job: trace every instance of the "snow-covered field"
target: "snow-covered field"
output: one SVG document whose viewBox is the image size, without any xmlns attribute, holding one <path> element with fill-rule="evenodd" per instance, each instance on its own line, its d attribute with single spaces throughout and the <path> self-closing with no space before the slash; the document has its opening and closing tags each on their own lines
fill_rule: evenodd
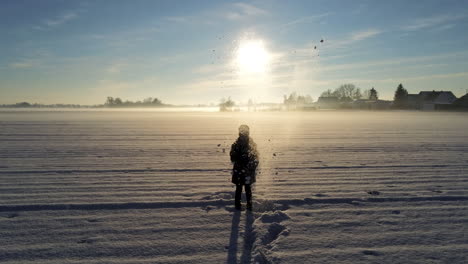
<svg viewBox="0 0 468 264">
<path fill-rule="evenodd" d="M 0 263 L 393 263 L 468 263 L 468 115 L 458 113 L 388 112 L 343 112 L 325 111 L 305 113 L 172 113 L 144 111 L 69 111 L 14 112 L 2 111 L 0 119 Z M 230 179 L 229 147 L 237 135 L 237 127 L 243 123 L 250 125 L 252 136 L 258 145 L 261 157 L 260 172 L 254 192 L 256 201 L 253 213 L 233 211 L 233 189 Z"/>
</svg>

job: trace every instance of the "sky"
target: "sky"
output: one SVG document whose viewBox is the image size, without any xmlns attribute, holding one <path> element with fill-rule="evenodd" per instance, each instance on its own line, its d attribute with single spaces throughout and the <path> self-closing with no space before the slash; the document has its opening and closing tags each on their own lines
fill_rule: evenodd
<svg viewBox="0 0 468 264">
<path fill-rule="evenodd" d="M 131 1 L 1 0 L 0 8 L 0 105 L 25 101 L 48 104 L 57 103 L 102 104 L 108 95 L 134 101 L 150 97 L 156 97 L 168 104 L 215 104 L 229 96 L 238 103 L 244 103 L 251 99 L 255 102 L 282 102 L 284 94 L 294 93 L 311 95 L 315 101 L 324 90 L 336 88 L 345 83 L 351 83 L 364 90 L 375 87 L 381 99 L 392 99 L 396 88 L 401 83 L 411 93 L 427 90 L 449 90 L 459 97 L 468 92 L 468 1 L 441 0 L 395 1 L 366 0 L 360 1 L 333 0 L 273 1 L 169 1 L 137 0 Z"/>
</svg>

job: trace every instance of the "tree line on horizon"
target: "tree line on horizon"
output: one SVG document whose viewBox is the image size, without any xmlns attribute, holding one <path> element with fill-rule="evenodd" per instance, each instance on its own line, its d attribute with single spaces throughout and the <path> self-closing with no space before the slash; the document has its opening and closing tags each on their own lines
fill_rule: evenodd
<svg viewBox="0 0 468 264">
<path fill-rule="evenodd" d="M 135 102 L 128 100 L 123 101 L 121 98 L 108 96 L 104 104 L 96 105 L 64 104 L 44 104 L 24 102 L 13 104 L 2 104 L 0 107 L 13 108 L 88 108 L 111 107 L 152 107 L 171 106 L 171 105 L 163 103 L 160 99 L 151 97 L 136 101 Z M 373 87 L 370 89 L 361 92 L 361 88 L 355 86 L 354 84 L 348 83 L 340 86 L 333 90 L 329 89 L 323 92 L 320 97 L 334 97 L 341 103 L 349 103 L 355 100 L 359 100 L 378 101 L 379 99 L 377 90 Z M 296 109 L 296 108 L 313 104 L 313 98 L 309 95 L 301 95 L 294 92 L 283 96 L 283 105 L 285 105 L 287 109 Z M 400 82 L 395 92 L 392 109 L 409 109 L 408 92 Z M 232 111 L 236 104 L 230 97 L 226 98 L 222 98 L 218 105 L 221 111 Z M 254 105 L 252 100 L 250 98 L 248 105 L 250 108 Z"/>
<path fill-rule="evenodd" d="M 9 108 L 84 108 L 97 107 L 95 106 L 86 106 L 78 104 L 59 104 L 61 103 L 55 104 L 44 104 L 36 103 L 22 102 L 18 102 L 20 103 L 10 104 L 4 104 L 0 105 L 0 107 Z"/>
<path fill-rule="evenodd" d="M 311 104 L 313 103 L 313 98 L 309 95 L 303 95 L 297 94 L 295 91 L 288 96 L 286 95 L 283 96 L 283 103 L 288 109 L 292 107 L 293 108 L 299 106 L 301 106 Z"/>
<path fill-rule="evenodd" d="M 353 101 L 362 100 L 370 102 L 375 102 L 379 101 L 379 92 L 373 87 L 370 89 L 365 90 L 361 92 L 361 88 L 357 87 L 351 83 L 340 85 L 340 86 L 333 90 L 329 89 L 323 92 L 320 97 L 323 98 L 334 98 L 340 103 L 352 103 Z M 310 95 L 299 95 L 295 92 L 283 96 L 283 104 L 287 110 L 295 110 L 306 107 L 313 107 L 314 101 Z M 394 109 L 406 109 L 408 106 L 407 101 L 408 95 L 408 91 L 404 88 L 402 84 L 399 84 L 395 92 L 393 106 Z M 220 107 L 220 111 L 232 111 L 237 104 L 229 97 L 227 98 L 222 98 L 218 106 Z M 249 99 L 248 107 L 250 108 L 253 104 L 251 99 Z"/>
<path fill-rule="evenodd" d="M 104 104 L 104 106 L 109 107 L 156 107 L 165 106 L 161 100 L 157 98 L 148 97 L 141 101 L 140 100 L 135 102 L 127 100 L 123 101 L 121 98 L 117 97 L 116 98 L 109 96 Z"/>
<path fill-rule="evenodd" d="M 118 97 L 114 98 L 115 97 L 108 96 L 104 104 L 94 105 L 67 104 L 42 104 L 36 103 L 22 102 L 14 104 L 6 104 L 0 105 L 0 107 L 13 108 L 89 108 L 112 107 L 152 107 L 171 106 L 164 103 L 160 99 L 156 98 L 149 97 L 141 101 L 140 100 L 135 102 L 127 100 L 124 101 Z"/>
<path fill-rule="evenodd" d="M 344 84 L 333 90 L 329 89 L 325 91 L 321 94 L 321 97 L 336 97 L 339 101 L 344 102 L 350 102 L 354 100 L 361 100 L 361 99 L 374 101 L 378 101 L 378 93 L 373 86 L 372 89 L 365 90 L 361 93 L 361 88 L 355 86 L 354 84 L 348 83 L 349 84 Z"/>
</svg>

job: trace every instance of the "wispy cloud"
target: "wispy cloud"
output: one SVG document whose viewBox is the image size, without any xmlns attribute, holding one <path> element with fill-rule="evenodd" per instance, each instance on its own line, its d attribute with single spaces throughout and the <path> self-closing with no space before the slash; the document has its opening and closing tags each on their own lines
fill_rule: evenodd
<svg viewBox="0 0 468 264">
<path fill-rule="evenodd" d="M 165 21 L 166 20 L 170 22 L 179 23 L 184 23 L 189 21 L 188 17 L 180 16 L 172 16 L 168 17 L 165 17 Z"/>
<path fill-rule="evenodd" d="M 286 23 L 282 25 L 282 29 L 292 27 L 297 25 L 302 24 L 310 23 L 319 21 L 319 20 L 329 16 L 333 13 L 327 12 L 327 13 L 312 15 L 299 18 Z"/>
<path fill-rule="evenodd" d="M 220 18 L 236 21 L 251 17 L 265 16 L 270 14 L 267 10 L 260 8 L 251 4 L 237 2 L 226 5 L 224 5 L 220 8 L 210 9 L 200 13 L 196 14 L 177 16 L 179 15 L 163 17 L 163 21 L 172 23 L 177 24 L 198 24 L 211 25 L 218 24 Z"/>
<path fill-rule="evenodd" d="M 73 12 L 69 12 L 62 15 L 55 19 L 50 20 L 46 20 L 45 23 L 46 25 L 51 27 L 54 26 L 58 26 L 65 23 L 78 17 L 78 15 L 77 14 Z"/>
<path fill-rule="evenodd" d="M 234 6 L 240 9 L 244 14 L 256 16 L 254 15 L 264 15 L 268 14 L 268 11 L 265 10 L 254 6 L 249 4 L 243 3 L 235 3 Z"/>
<path fill-rule="evenodd" d="M 433 28 L 433 31 L 441 31 L 448 30 L 455 27 L 457 25 L 455 24 L 446 24 L 444 25 L 443 25 Z"/>
<path fill-rule="evenodd" d="M 24 62 L 15 62 L 17 63 L 13 63 L 9 65 L 12 68 L 17 69 L 30 68 L 34 66 L 32 63 Z"/>
<path fill-rule="evenodd" d="M 385 32 L 381 30 L 374 28 L 370 28 L 364 30 L 353 32 L 346 36 L 342 38 L 338 39 L 331 39 L 325 40 L 327 45 L 323 48 L 329 50 L 347 48 L 353 44 L 359 42 L 372 38 Z M 308 52 L 313 51 L 312 48 L 317 44 L 311 43 L 308 48 Z"/>
<path fill-rule="evenodd" d="M 107 73 L 112 74 L 116 74 L 121 73 L 123 69 L 127 66 L 128 66 L 128 64 L 123 62 L 118 62 L 111 64 L 106 70 Z"/>
<path fill-rule="evenodd" d="M 9 64 L 8 66 L 13 69 L 22 69 L 31 68 L 35 66 L 36 66 L 37 63 L 35 61 L 29 60 L 21 60 Z"/>
<path fill-rule="evenodd" d="M 269 12 L 263 9 L 257 7 L 253 5 L 244 3 L 235 3 L 232 5 L 233 9 L 233 10 L 226 13 L 225 17 L 231 20 L 239 20 L 249 16 L 261 16 L 269 14 Z"/>
<path fill-rule="evenodd" d="M 70 11 L 62 14 L 54 18 L 50 19 L 43 20 L 41 24 L 34 27 L 34 29 L 41 30 L 46 30 L 54 28 L 67 23 L 72 20 L 76 19 L 79 17 L 78 12 L 74 11 Z"/>
<path fill-rule="evenodd" d="M 409 31 L 415 31 L 419 30 L 432 28 L 437 27 L 444 27 L 445 25 L 445 29 L 448 29 L 447 24 L 453 24 L 453 21 L 459 20 L 464 18 L 467 16 L 465 15 L 439 15 L 435 16 L 422 18 L 419 18 L 409 22 L 408 24 L 401 27 L 402 30 Z"/>
<path fill-rule="evenodd" d="M 369 29 L 367 30 L 356 32 L 350 35 L 349 41 L 353 42 L 360 41 L 373 37 L 381 33 L 382 33 L 382 31 L 377 29 Z"/>
<path fill-rule="evenodd" d="M 142 27 L 134 28 L 126 30 L 117 31 L 110 33 L 106 32 L 102 32 L 83 35 L 83 40 L 89 40 L 98 41 L 102 43 L 111 47 L 129 47 L 136 44 L 136 43 L 140 43 L 149 39 L 154 38 L 155 35 L 160 33 L 162 30 L 160 26 L 156 24 L 149 24 Z"/>
<path fill-rule="evenodd" d="M 362 3 L 358 5 L 355 9 L 351 11 L 351 14 L 356 15 L 360 15 L 365 12 L 368 8 L 368 5 L 366 4 L 362 4 Z"/>
<path fill-rule="evenodd" d="M 414 68 L 419 69 L 423 67 L 429 68 L 432 67 L 444 67 L 448 65 L 448 61 L 451 61 L 457 59 L 464 62 L 468 55 L 466 52 L 450 52 L 452 53 L 447 53 L 425 56 L 402 57 L 389 59 L 364 61 L 347 63 L 331 64 L 326 62 L 328 58 L 318 58 L 307 56 L 298 57 L 284 56 L 281 65 L 283 68 L 287 66 L 297 66 L 302 67 L 323 73 L 327 72 L 330 73 L 339 73 L 354 70 L 362 71 L 375 70 L 383 71 L 393 69 L 395 65 L 398 65 L 400 69 L 407 69 Z"/>
<path fill-rule="evenodd" d="M 453 78 L 468 77 L 468 72 L 456 72 L 458 73 L 434 74 L 421 75 L 407 76 L 393 76 L 389 78 L 371 78 L 367 79 L 345 78 L 336 78 L 328 81 L 338 84 L 347 82 L 361 84 L 365 83 L 378 84 L 388 83 L 393 84 L 397 84 L 403 82 L 415 81 L 419 81 L 423 80 L 427 81 L 439 79 L 446 79 Z"/>
</svg>

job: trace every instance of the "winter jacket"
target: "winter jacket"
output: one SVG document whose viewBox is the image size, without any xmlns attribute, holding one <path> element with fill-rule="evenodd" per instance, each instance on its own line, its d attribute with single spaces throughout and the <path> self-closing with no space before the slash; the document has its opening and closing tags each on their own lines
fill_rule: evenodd
<svg viewBox="0 0 468 264">
<path fill-rule="evenodd" d="M 259 160 L 256 143 L 248 136 L 240 136 L 232 145 L 230 153 L 231 161 L 233 163 L 232 182 L 237 185 L 251 184 L 255 183 L 256 179 L 256 170 L 259 163 Z"/>
</svg>

